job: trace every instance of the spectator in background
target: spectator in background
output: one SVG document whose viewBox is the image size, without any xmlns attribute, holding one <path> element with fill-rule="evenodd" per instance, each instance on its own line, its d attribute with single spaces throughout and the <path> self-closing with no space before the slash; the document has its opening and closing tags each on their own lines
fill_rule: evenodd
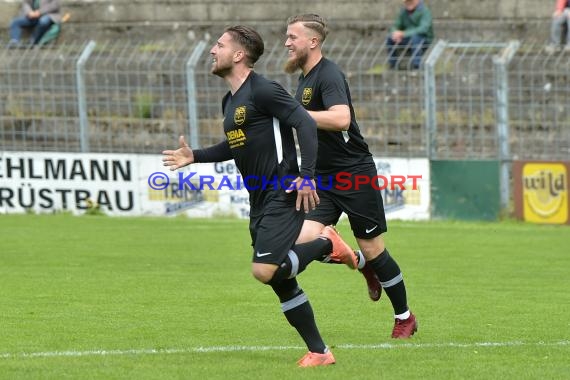
<svg viewBox="0 0 570 380">
<path fill-rule="evenodd" d="M 388 60 L 390 68 L 395 68 L 399 59 L 400 54 L 405 51 L 411 52 L 411 67 L 417 70 L 420 66 L 422 55 L 428 48 L 432 41 L 434 36 L 431 11 L 425 4 L 423 0 L 403 0 L 403 5 L 390 31 L 387 41 L 387 45 L 389 50 L 389 56 Z"/>
<path fill-rule="evenodd" d="M 557 0 L 555 10 L 552 17 L 550 44 L 546 47 L 547 52 L 552 53 L 556 51 L 561 45 L 563 27 L 566 26 L 566 43 L 564 49 L 564 51 L 570 52 L 570 0 Z"/>
<path fill-rule="evenodd" d="M 36 45 L 40 41 L 44 33 L 48 31 L 52 24 L 61 22 L 60 5 L 59 0 L 22 0 L 22 9 L 20 15 L 12 20 L 9 30 L 10 34 L 9 46 L 16 46 L 21 43 L 22 29 L 31 29 L 31 38 L 30 45 Z"/>
</svg>

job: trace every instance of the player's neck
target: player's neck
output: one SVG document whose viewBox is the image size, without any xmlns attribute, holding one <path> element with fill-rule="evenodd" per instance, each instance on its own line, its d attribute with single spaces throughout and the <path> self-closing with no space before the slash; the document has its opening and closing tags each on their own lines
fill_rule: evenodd
<svg viewBox="0 0 570 380">
<path fill-rule="evenodd" d="M 322 53 L 319 52 L 309 56 L 309 57 L 302 69 L 304 77 L 305 76 L 321 61 L 320 60 L 323 58 Z"/>
<path fill-rule="evenodd" d="M 230 74 L 229 74 L 224 78 L 230 87 L 230 91 L 232 95 L 236 93 L 246 80 L 250 74 L 253 69 L 248 67 L 235 67 Z"/>
</svg>

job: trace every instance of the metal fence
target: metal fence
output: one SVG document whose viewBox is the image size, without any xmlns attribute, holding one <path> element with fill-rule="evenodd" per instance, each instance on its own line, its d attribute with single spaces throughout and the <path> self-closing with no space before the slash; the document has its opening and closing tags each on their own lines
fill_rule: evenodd
<svg viewBox="0 0 570 380">
<path fill-rule="evenodd" d="M 454 159 L 570 159 L 570 55 L 563 53 L 546 54 L 542 46 L 515 42 L 454 43 L 438 40 L 425 55 L 420 70 L 413 70 L 405 53 L 395 70 L 387 68 L 387 51 L 384 40 L 368 38 L 356 40 L 339 39 L 327 41 L 324 48 L 326 56 L 337 62 L 347 75 L 359 123 L 373 153 L 378 156 Z M 221 140 L 221 98 L 228 91 L 225 82 L 209 73 L 211 62 L 209 51 L 212 40 L 186 43 L 112 41 L 100 43 L 90 42 L 37 49 L 8 49 L 0 46 L 0 150 L 67 151 L 156 153 L 175 144 L 180 133 L 187 135 L 194 146 L 205 146 Z M 283 72 L 287 52 L 282 41 L 267 41 L 265 53 L 256 66 L 256 71 L 278 81 L 289 91 L 294 91 L 297 78 Z"/>
</svg>

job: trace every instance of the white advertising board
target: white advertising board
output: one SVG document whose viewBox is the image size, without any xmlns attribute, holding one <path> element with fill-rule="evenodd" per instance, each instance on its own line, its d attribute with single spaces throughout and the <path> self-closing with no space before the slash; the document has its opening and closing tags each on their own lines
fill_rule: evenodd
<svg viewBox="0 0 570 380">
<path fill-rule="evenodd" d="M 31 211 L 37 213 L 70 212 L 76 214 L 84 214 L 92 204 L 97 204 L 103 213 L 114 216 L 134 216 L 138 215 L 171 216 L 183 214 L 193 217 L 214 217 L 231 216 L 241 218 L 249 218 L 249 196 L 242 178 L 233 161 L 220 163 L 196 164 L 173 173 L 163 166 L 160 155 L 98 154 L 27 152 L 2 152 L 0 156 L 0 213 L 22 213 Z M 375 159 L 378 173 L 378 184 L 384 200 L 387 219 L 429 219 L 429 162 L 425 159 Z"/>
<path fill-rule="evenodd" d="M 98 203 L 105 212 L 111 215 L 138 215 L 142 211 L 137 201 L 139 197 L 138 190 L 137 155 L 48 153 L 38 152 L 1 152 L 0 157 L 0 212 L 9 213 L 16 213 L 28 211 L 40 212 L 67 211 L 80 214 L 86 210 L 90 201 Z"/>
<path fill-rule="evenodd" d="M 375 161 L 378 174 L 386 178 L 379 178 L 379 183 L 380 187 L 386 186 L 382 191 L 386 218 L 389 220 L 401 219 L 402 220 L 422 220 L 429 219 L 430 215 L 430 182 L 429 161 L 425 159 L 380 158 L 375 158 Z"/>
</svg>

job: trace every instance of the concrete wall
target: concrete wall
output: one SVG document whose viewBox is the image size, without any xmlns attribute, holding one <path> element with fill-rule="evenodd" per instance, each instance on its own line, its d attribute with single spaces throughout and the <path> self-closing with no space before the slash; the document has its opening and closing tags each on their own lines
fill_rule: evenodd
<svg viewBox="0 0 570 380">
<path fill-rule="evenodd" d="M 73 29 L 79 26 L 86 30 L 103 32 L 113 30 L 118 33 L 144 27 L 187 32 L 189 28 L 200 31 L 212 29 L 219 30 L 228 24 L 243 23 L 266 27 L 270 32 L 281 33 L 285 19 L 290 15 L 298 13 L 315 12 L 327 17 L 333 28 L 364 34 L 385 30 L 391 22 L 401 3 L 397 0 L 314 0 L 310 2 L 298 0 L 275 1 L 271 0 L 120 0 L 62 0 L 63 8 L 73 14 L 67 28 Z M 509 39 L 520 34 L 543 38 L 547 36 L 555 0 L 433 0 L 427 2 L 433 11 L 436 29 L 442 31 L 438 37 L 452 35 L 463 26 L 471 33 L 506 34 Z M 7 25 L 18 10 L 20 0 L 0 0 L 0 25 Z"/>
</svg>

